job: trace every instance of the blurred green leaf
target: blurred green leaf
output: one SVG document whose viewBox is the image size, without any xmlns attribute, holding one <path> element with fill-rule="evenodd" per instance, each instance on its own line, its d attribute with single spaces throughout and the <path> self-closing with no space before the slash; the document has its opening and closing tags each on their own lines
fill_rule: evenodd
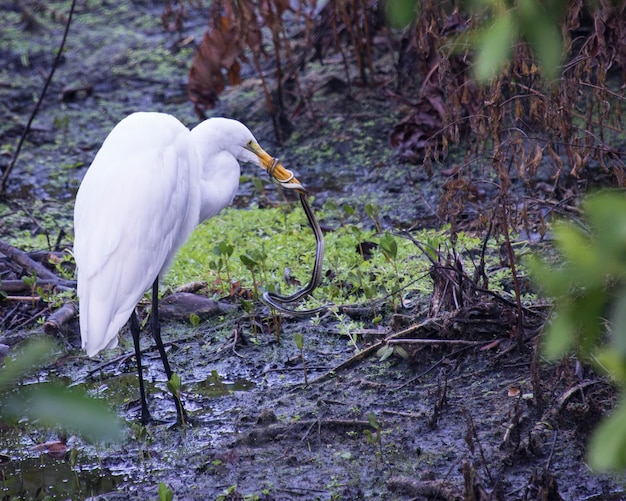
<svg viewBox="0 0 626 501">
<path fill-rule="evenodd" d="M 616 351 L 610 348 L 607 348 L 599 351 L 599 352 L 595 357 L 596 365 L 604 372 L 608 374 L 620 385 L 626 385 L 626 367 L 625 358 Z"/>
<path fill-rule="evenodd" d="M 574 334 L 576 327 L 569 315 L 557 315 L 550 324 L 543 341 L 543 351 L 547 358 L 551 359 L 555 359 L 570 351 L 573 348 L 575 339 Z"/>
<path fill-rule="evenodd" d="M 626 289 L 622 289 L 619 293 L 617 298 L 612 305 L 612 311 L 611 318 L 612 322 L 611 331 L 612 344 L 617 354 L 621 357 L 623 361 L 626 361 Z"/>
<path fill-rule="evenodd" d="M 596 261 L 596 255 L 590 241 L 589 237 L 583 233 L 580 229 L 570 224 L 561 222 L 554 225 L 553 230 L 556 238 L 559 243 L 559 247 L 562 252 L 566 262 L 570 266 L 576 267 L 580 269 L 593 268 Z M 570 277 L 574 279 L 579 277 Z"/>
<path fill-rule="evenodd" d="M 550 80 L 558 76 L 558 72 L 562 56 L 563 44 L 556 17 L 549 15 L 544 5 L 536 0 L 518 0 L 518 8 L 520 27 L 525 37 L 530 43 L 534 52 L 538 58 L 542 69 L 542 73 Z"/>
<path fill-rule="evenodd" d="M 480 35 L 476 45 L 477 52 L 475 61 L 474 72 L 476 78 L 480 81 L 487 81 L 499 73 L 507 62 L 512 52 L 512 45 L 517 36 L 518 28 L 515 19 L 510 11 L 506 11 L 495 17 L 492 22 Z"/>
<path fill-rule="evenodd" d="M 393 28 L 398 29 L 403 29 L 412 23 L 415 19 L 417 15 L 417 10 L 419 3 L 415 0 L 387 0 L 385 6 L 386 16 L 388 24 Z"/>
<path fill-rule="evenodd" d="M 84 391 L 74 388 L 68 388 L 51 383 L 38 383 L 22 388 L 17 392 L 13 392 L 6 397 L 2 407 L 2 418 L 9 420 L 18 420 L 26 416 L 31 422 L 47 427 L 60 427 L 81 435 L 88 441 L 97 442 L 103 441 L 108 442 L 119 440 L 122 432 L 122 426 L 114 412 L 110 409 L 105 401 L 87 396 Z"/>
<path fill-rule="evenodd" d="M 5 366 L 0 371 L 0 390 L 3 390 L 14 385 L 21 378 L 31 372 L 35 368 L 41 365 L 54 349 L 55 345 L 50 340 L 43 338 L 39 338 L 29 342 L 14 358 L 5 358 Z"/>
<path fill-rule="evenodd" d="M 626 469 L 626 329 L 626 198 L 623 193 L 600 193 L 587 198 L 583 204 L 583 213 L 588 228 L 584 232 L 579 225 L 561 223 L 555 226 L 556 244 L 564 262 L 556 268 L 536 258 L 528 261 L 529 268 L 536 280 L 555 301 L 555 314 L 546 331 L 543 342 L 543 352 L 550 358 L 557 358 L 573 351 L 583 358 L 591 359 L 620 385 L 622 394 L 619 406 L 610 417 L 602 421 L 594 433 L 588 449 L 590 463 L 596 470 L 615 471 Z"/>
<path fill-rule="evenodd" d="M 41 338 L 29 342 L 13 359 L 7 358 L 5 365 L 0 372 L 0 419 L 7 421 L 15 421 L 25 418 L 34 423 L 47 427 L 59 427 L 78 434 L 91 441 L 114 441 L 121 438 L 122 427 L 115 413 L 110 409 L 105 401 L 91 397 L 79 388 L 71 388 L 52 383 L 37 383 L 19 387 L 18 381 L 39 367 L 54 351 L 56 345 L 47 339 Z"/>
<path fill-rule="evenodd" d="M 603 420 L 598 426 L 594 432 L 589 443 L 588 454 L 591 467 L 596 470 L 607 471 L 623 471 L 626 467 L 626 401 L 622 398 L 620 404 L 613 414 Z"/>
</svg>

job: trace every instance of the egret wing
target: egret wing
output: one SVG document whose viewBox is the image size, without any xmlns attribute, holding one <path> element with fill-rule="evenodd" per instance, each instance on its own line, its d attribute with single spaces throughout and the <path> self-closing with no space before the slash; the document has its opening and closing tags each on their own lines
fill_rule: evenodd
<svg viewBox="0 0 626 501">
<path fill-rule="evenodd" d="M 125 124 L 126 119 L 115 128 L 105 142 L 85 176 L 77 197 L 75 209 L 75 240 L 74 251 L 77 264 L 82 344 L 90 356 L 105 348 L 116 346 L 118 330 L 126 323 L 138 301 L 154 281 L 187 234 L 190 219 L 197 218 L 191 206 L 195 198 L 189 176 L 193 166 L 185 143 L 189 132 L 180 122 L 170 123 L 156 131 L 140 127 L 143 123 Z"/>
</svg>

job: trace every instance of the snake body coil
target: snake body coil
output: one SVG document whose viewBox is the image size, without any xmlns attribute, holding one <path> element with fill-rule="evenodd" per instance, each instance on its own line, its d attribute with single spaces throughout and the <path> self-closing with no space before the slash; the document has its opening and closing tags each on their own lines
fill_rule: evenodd
<svg viewBox="0 0 626 501">
<path fill-rule="evenodd" d="M 316 252 L 313 272 L 309 283 L 302 289 L 288 296 L 284 296 L 271 292 L 267 291 L 263 293 L 262 300 L 270 307 L 285 314 L 298 317 L 305 317 L 312 316 L 327 310 L 327 308 L 323 307 L 307 310 L 294 310 L 287 307 L 286 304 L 294 303 L 312 292 L 319 284 L 322 278 L 324 250 L 324 239 L 322 231 L 316 219 L 310 206 L 306 192 L 299 189 L 300 201 L 316 239 Z"/>
</svg>

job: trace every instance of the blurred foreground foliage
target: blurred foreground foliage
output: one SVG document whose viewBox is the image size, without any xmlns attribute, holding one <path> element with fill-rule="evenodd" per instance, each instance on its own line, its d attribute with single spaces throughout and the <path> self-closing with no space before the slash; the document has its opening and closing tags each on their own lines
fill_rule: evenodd
<svg viewBox="0 0 626 501">
<path fill-rule="evenodd" d="M 29 377 L 36 379 L 33 374 L 49 360 L 55 351 L 55 344 L 42 338 L 27 343 L 14 358 L 6 357 L 4 366 L 0 370 L 0 419 L 8 424 L 22 424 L 25 420 L 32 425 L 55 429 L 79 435 L 88 442 L 111 442 L 119 440 L 122 434 L 122 426 L 114 411 L 110 409 L 105 401 L 90 396 L 80 388 L 68 388 L 60 383 L 46 382 L 31 382 L 27 384 L 21 381 Z"/>
<path fill-rule="evenodd" d="M 618 406 L 611 415 L 603 420 L 593 434 L 588 450 L 591 467 L 601 470 L 626 470 L 626 198 L 623 193 L 605 192 L 590 197 L 584 202 L 583 210 L 586 221 L 585 226 L 562 222 L 554 227 L 556 243 L 563 262 L 559 266 L 536 258 L 529 261 L 529 266 L 545 293 L 555 299 L 555 314 L 546 331 L 543 350 L 548 357 L 555 359 L 575 352 L 579 358 L 592 362 L 598 370 L 609 375 L 620 389 L 621 397 Z"/>
</svg>

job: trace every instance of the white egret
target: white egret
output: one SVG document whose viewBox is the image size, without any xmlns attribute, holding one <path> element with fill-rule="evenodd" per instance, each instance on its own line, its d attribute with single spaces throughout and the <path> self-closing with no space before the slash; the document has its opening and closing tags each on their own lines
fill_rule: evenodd
<svg viewBox="0 0 626 501">
<path fill-rule="evenodd" d="M 158 316 L 158 279 L 168 267 L 177 251 L 198 224 L 215 215 L 232 201 L 238 188 L 240 173 L 239 161 L 257 164 L 285 186 L 304 193 L 304 189 L 293 175 L 261 148 L 250 131 L 241 122 L 223 118 L 210 118 L 190 130 L 170 114 L 140 112 L 132 114 L 119 122 L 107 137 L 86 174 L 77 193 L 74 216 L 74 254 L 76 262 L 82 346 L 90 357 L 104 349 L 117 347 L 119 331 L 129 319 L 136 354 L 141 402 L 141 422 L 151 421 L 144 388 L 139 341 L 140 328 L 134 308 L 147 289 L 152 285 L 151 330 L 169 380 L 172 374 L 161 338 Z M 179 422 L 184 418 L 179 398 L 174 395 Z"/>
</svg>

